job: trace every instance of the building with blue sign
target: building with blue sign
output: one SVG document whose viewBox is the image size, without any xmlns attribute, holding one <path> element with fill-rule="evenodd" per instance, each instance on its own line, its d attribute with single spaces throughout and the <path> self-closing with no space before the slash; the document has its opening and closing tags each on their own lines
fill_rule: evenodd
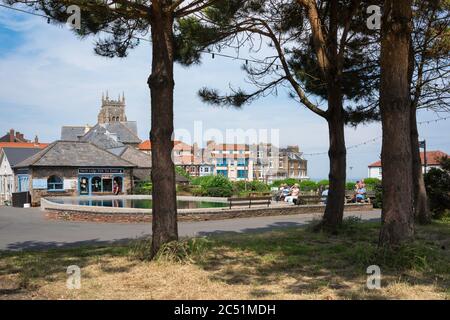
<svg viewBox="0 0 450 320">
<path fill-rule="evenodd" d="M 16 191 L 30 191 L 33 205 L 39 205 L 41 197 L 56 196 L 95 195 L 105 195 L 112 194 L 115 187 L 123 194 L 127 194 L 133 187 L 133 170 L 137 166 L 115 154 L 88 142 L 74 141 L 56 141 L 41 151 L 14 166 L 16 184 L 20 188 Z"/>
</svg>

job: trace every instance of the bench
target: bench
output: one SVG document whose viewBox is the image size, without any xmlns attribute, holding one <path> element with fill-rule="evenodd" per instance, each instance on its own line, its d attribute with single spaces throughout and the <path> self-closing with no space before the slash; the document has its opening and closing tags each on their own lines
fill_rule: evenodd
<svg viewBox="0 0 450 320">
<path fill-rule="evenodd" d="M 274 195 L 270 192 L 251 192 L 250 194 L 249 192 L 249 197 L 270 197 L 268 196 L 272 197 Z"/>
<path fill-rule="evenodd" d="M 267 204 L 268 208 L 270 206 L 272 199 L 272 197 L 244 197 L 240 198 L 236 197 L 232 197 L 228 198 L 229 208 L 231 209 L 233 205 L 246 205 L 250 208 L 253 203 L 253 205 L 258 204 Z"/>
<path fill-rule="evenodd" d="M 294 203 L 298 205 L 313 204 L 318 204 L 322 202 L 322 197 L 318 195 L 301 195 L 296 199 L 295 198 Z"/>
<path fill-rule="evenodd" d="M 359 203 L 372 203 L 375 198 L 375 191 L 367 191 L 365 197 L 365 199 Z M 345 203 L 350 203 L 353 198 L 355 193 L 356 192 L 347 190 L 345 196 Z"/>
</svg>

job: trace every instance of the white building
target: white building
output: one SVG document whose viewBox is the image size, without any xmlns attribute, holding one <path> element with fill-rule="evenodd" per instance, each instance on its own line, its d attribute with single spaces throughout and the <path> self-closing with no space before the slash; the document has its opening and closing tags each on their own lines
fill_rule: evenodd
<svg viewBox="0 0 450 320">
<path fill-rule="evenodd" d="M 40 148 L 27 148 L 9 147 L 4 148 L 0 148 L 0 205 L 4 205 L 6 201 L 7 202 L 11 202 L 12 197 L 12 193 L 18 191 L 27 191 L 28 181 L 24 181 L 24 178 L 18 176 L 18 185 L 16 186 L 14 175 L 12 167 L 18 163 L 32 156 L 41 150 Z"/>
<path fill-rule="evenodd" d="M 426 158 L 427 162 L 427 172 L 432 168 L 441 168 L 439 161 L 442 157 L 449 156 L 444 152 L 438 150 L 436 151 L 430 151 L 425 154 L 427 154 Z M 373 163 L 368 166 L 368 178 L 375 178 L 382 179 L 382 167 L 381 160 Z M 424 152 L 421 152 L 422 172 L 425 173 L 425 161 Z"/>
<path fill-rule="evenodd" d="M 211 162 L 214 166 L 214 175 L 223 175 L 227 177 L 232 181 L 253 181 L 254 160 L 252 159 L 249 146 L 244 144 L 217 144 L 213 141 L 208 141 L 206 151 L 208 155 L 207 157 L 211 159 Z"/>
</svg>

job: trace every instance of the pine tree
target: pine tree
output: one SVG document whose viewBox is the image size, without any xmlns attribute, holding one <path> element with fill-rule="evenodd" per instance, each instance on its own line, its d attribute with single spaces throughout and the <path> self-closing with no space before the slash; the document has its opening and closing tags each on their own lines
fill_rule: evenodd
<svg viewBox="0 0 450 320">
<path fill-rule="evenodd" d="M 379 242 L 381 246 L 394 246 L 412 239 L 414 230 L 412 180 L 412 165 L 410 109 L 411 105 L 409 79 L 409 62 L 410 42 L 412 27 L 412 0 L 385 0 L 383 14 L 381 53 L 381 60 L 380 107 L 383 131 L 382 152 L 383 177 L 382 182 L 383 191 L 382 222 Z"/>
<path fill-rule="evenodd" d="M 152 250 L 151 255 L 155 256 L 162 244 L 178 239 L 176 195 L 175 182 L 175 168 L 171 155 L 172 151 L 173 117 L 173 101 L 174 81 L 173 68 L 177 55 L 175 41 L 175 34 L 179 20 L 188 17 L 212 4 L 218 0 L 60 0 L 37 0 L 27 2 L 26 5 L 50 17 L 58 23 L 66 23 L 70 15 L 67 10 L 70 5 L 77 5 L 81 10 L 81 26 L 79 30 L 74 29 L 78 36 L 83 37 L 94 34 L 108 34 L 109 36 L 97 41 L 94 49 L 96 54 L 107 57 L 126 57 L 129 51 L 139 45 L 139 37 L 144 37 L 150 30 L 152 47 L 152 60 L 151 73 L 148 80 L 151 96 L 151 127 L 150 138 L 152 142 L 152 194 L 153 198 L 152 243 Z M 23 4 L 22 0 L 4 0 L 8 5 Z"/>
<path fill-rule="evenodd" d="M 370 109 L 372 91 L 377 87 L 376 69 L 377 65 L 371 56 L 377 45 L 372 43 L 376 33 L 361 32 L 361 28 L 366 28 L 365 9 L 361 1 L 315 1 L 311 0 L 297 1 L 271 1 L 255 0 L 244 3 L 240 1 L 230 1 L 234 6 L 216 5 L 210 8 L 199 18 L 191 20 L 182 34 L 194 34 L 193 30 L 213 30 L 223 38 L 221 44 L 233 44 L 239 48 L 248 45 L 254 50 L 257 46 L 254 40 L 260 37 L 269 41 L 269 45 L 274 51 L 274 55 L 243 66 L 249 79 L 257 89 L 253 92 L 248 93 L 240 89 L 224 95 L 214 89 L 204 88 L 199 92 L 203 100 L 212 104 L 242 106 L 268 94 L 275 93 L 280 86 L 287 85 L 290 89 L 290 96 L 297 101 L 299 106 L 303 106 L 327 121 L 330 146 L 329 150 L 330 166 L 330 190 L 321 228 L 336 231 L 343 218 L 346 172 L 346 151 L 344 133 L 344 126 L 350 117 L 351 105 L 357 104 L 356 109 Z M 198 51 L 209 46 L 208 41 L 198 32 L 188 43 L 195 43 Z M 188 50 L 184 50 L 187 60 L 195 58 L 191 45 Z M 322 98 L 327 102 L 322 104 L 309 98 L 310 93 Z M 344 104 L 344 99 L 348 104 L 347 109 Z"/>
<path fill-rule="evenodd" d="M 431 222 L 431 217 L 422 169 L 419 145 L 419 136 L 417 124 L 417 110 L 422 109 L 432 110 L 438 113 L 450 111 L 450 63 L 450 1 L 442 1 L 438 0 L 424 1 L 415 0 L 413 7 L 413 33 L 411 38 L 410 55 L 410 79 L 411 101 L 411 137 L 412 149 L 413 183 L 414 215 L 418 223 L 426 224 Z"/>
</svg>

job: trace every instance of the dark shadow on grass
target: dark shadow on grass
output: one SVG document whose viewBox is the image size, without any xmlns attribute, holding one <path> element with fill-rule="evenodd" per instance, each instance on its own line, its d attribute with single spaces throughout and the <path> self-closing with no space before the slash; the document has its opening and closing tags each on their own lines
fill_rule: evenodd
<svg viewBox="0 0 450 320">
<path fill-rule="evenodd" d="M 198 232 L 198 236 L 207 236 L 230 235 L 234 235 L 244 233 L 262 233 L 275 230 L 278 229 L 287 228 L 304 227 L 308 224 L 303 223 L 289 222 L 276 222 L 274 223 L 264 227 L 252 228 L 245 228 L 240 231 L 241 232 L 229 231 L 218 230 L 203 232 Z"/>
<path fill-rule="evenodd" d="M 304 294 L 319 293 L 323 289 L 331 289 L 337 297 L 357 299 L 363 298 L 384 299 L 388 298 L 382 291 L 370 291 L 366 289 L 367 267 L 372 264 L 379 264 L 382 268 L 383 275 L 395 282 L 402 274 L 402 281 L 412 284 L 435 285 L 443 291 L 448 290 L 448 278 L 436 282 L 438 272 L 445 272 L 445 262 L 450 263 L 448 255 L 439 258 L 440 267 L 434 268 L 435 274 L 426 269 L 418 276 L 407 275 L 411 267 L 402 265 L 403 260 L 394 260 L 384 265 L 377 254 L 377 244 L 380 223 L 379 219 L 371 219 L 369 223 L 354 222 L 346 224 L 337 236 L 309 231 L 305 226 L 294 223 L 276 223 L 265 228 L 244 229 L 243 233 L 215 231 L 203 234 L 210 237 L 215 243 L 213 254 L 198 264 L 203 268 L 212 272 L 211 279 L 233 285 L 254 285 L 262 287 L 274 284 L 285 294 Z M 421 243 L 412 245 L 412 254 L 407 250 L 403 252 L 406 258 L 425 255 L 429 255 L 430 264 L 434 263 L 431 255 L 441 251 L 439 243 L 425 246 Z M 264 296 L 259 289 L 254 289 L 251 294 L 255 299 Z M 289 284 L 280 284 L 280 278 L 290 278 Z M 396 267 L 390 267 L 390 263 Z"/>
<path fill-rule="evenodd" d="M 111 245 L 117 245 L 126 244 L 138 238 L 124 238 L 122 239 L 118 239 L 105 241 L 97 239 L 92 239 L 80 241 L 72 241 L 74 242 L 66 241 L 62 242 L 52 241 L 46 241 L 48 242 L 40 241 L 29 241 L 17 242 L 8 244 L 7 249 L 9 251 L 34 251 L 38 250 L 59 249 L 65 249 L 82 247 L 89 246 L 95 246 L 104 245 L 102 246 Z"/>
</svg>

